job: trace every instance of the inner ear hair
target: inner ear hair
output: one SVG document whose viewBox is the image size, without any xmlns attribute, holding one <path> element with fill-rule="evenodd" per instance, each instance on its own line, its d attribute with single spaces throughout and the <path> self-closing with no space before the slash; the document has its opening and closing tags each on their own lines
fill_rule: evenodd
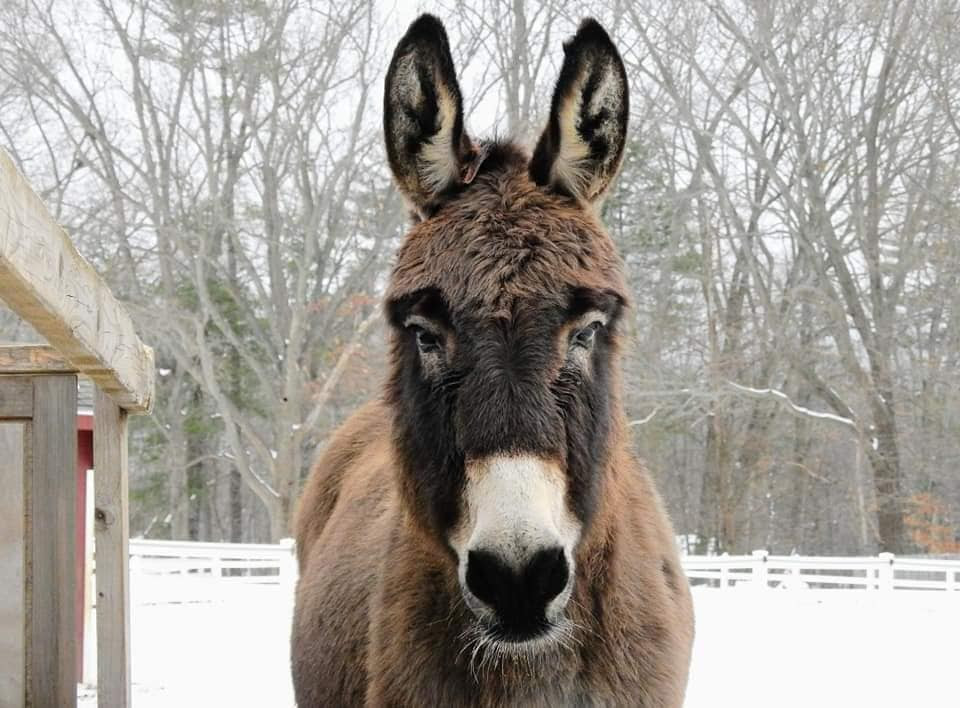
<svg viewBox="0 0 960 708">
<path fill-rule="evenodd" d="M 603 197 L 619 169 L 625 147 L 629 112 L 628 86 L 625 68 L 618 51 L 601 25 L 592 19 L 586 19 L 581 24 L 575 36 L 564 44 L 565 57 L 552 99 L 549 121 L 536 146 L 530 165 L 530 175 L 535 182 L 588 203 L 596 203 Z"/>
<path fill-rule="evenodd" d="M 413 22 L 395 50 L 386 78 L 384 94 L 384 129 L 388 161 L 398 186 L 404 195 L 421 217 L 430 216 L 442 194 L 460 184 L 475 152 L 464 130 L 462 99 L 445 28 L 436 17 L 426 13 Z"/>
</svg>

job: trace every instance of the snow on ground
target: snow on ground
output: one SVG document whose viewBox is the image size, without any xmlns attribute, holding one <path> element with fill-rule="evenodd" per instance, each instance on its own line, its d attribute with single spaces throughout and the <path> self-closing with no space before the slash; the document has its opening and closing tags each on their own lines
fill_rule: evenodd
<svg viewBox="0 0 960 708">
<path fill-rule="evenodd" d="M 958 643 L 960 636 L 960 593 L 917 591 L 874 592 L 857 590 L 778 590 L 758 591 L 747 588 L 727 591 L 695 589 L 697 629 L 686 708 L 734 707 L 821 708 L 935 708 L 960 706 Z"/>
<path fill-rule="evenodd" d="M 133 708 L 217 708 L 221 706 L 260 708 L 294 706 L 289 667 L 289 637 L 292 606 L 290 600 L 285 601 L 276 586 L 228 588 L 224 598 L 215 602 L 156 605 L 137 605 L 135 598 L 131 613 L 131 648 Z M 95 692 L 81 689 L 79 705 L 88 708 L 96 706 Z"/>
<path fill-rule="evenodd" d="M 874 592 L 851 590 L 719 590 L 698 588 L 694 592 L 697 615 L 697 633 L 686 708 L 893 707 L 922 706 L 929 708 L 960 706 L 957 657 L 960 632 L 960 593 L 912 591 Z M 276 588 L 231 589 L 230 596 L 215 603 L 135 606 L 132 611 L 133 708 L 232 706 L 293 706 L 288 664 L 290 602 L 283 602 Z M 95 692 L 81 689 L 81 707 L 95 707 Z"/>
</svg>

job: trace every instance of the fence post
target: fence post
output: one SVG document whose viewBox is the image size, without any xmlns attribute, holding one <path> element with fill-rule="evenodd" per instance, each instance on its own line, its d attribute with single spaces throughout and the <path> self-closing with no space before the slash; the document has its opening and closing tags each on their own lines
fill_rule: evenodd
<svg viewBox="0 0 960 708">
<path fill-rule="evenodd" d="M 218 555 L 212 555 L 210 558 L 209 565 L 210 577 L 214 582 L 214 584 L 218 583 L 224 576 L 222 564 L 222 557 Z"/>
<path fill-rule="evenodd" d="M 891 553 L 887 552 L 879 553 L 880 565 L 878 572 L 878 581 L 879 589 L 888 591 L 893 589 L 894 573 L 894 569 L 893 565 L 895 556 Z"/>
<path fill-rule="evenodd" d="M 720 589 L 727 589 L 729 586 L 729 570 L 727 564 L 720 565 Z M 728 558 L 728 552 L 724 552 L 721 557 Z"/>
<path fill-rule="evenodd" d="M 297 563 L 295 549 L 295 541 L 291 538 L 284 538 L 279 541 L 280 547 L 285 551 L 281 556 L 279 567 L 279 581 L 280 585 L 287 597 L 292 601 L 297 579 Z"/>
<path fill-rule="evenodd" d="M 134 600 L 139 599 L 140 591 L 146 584 L 142 582 L 142 567 L 141 558 L 131 547 L 128 558 L 129 594 L 131 598 L 131 606 L 135 604 Z M 96 573 L 96 561 L 94 561 L 94 567 Z M 93 582 L 96 583 L 96 575 Z"/>
<path fill-rule="evenodd" d="M 755 550 L 751 553 L 755 561 L 755 565 L 753 572 L 755 576 L 754 581 L 755 585 L 761 589 L 768 589 L 768 571 L 767 564 L 768 552 L 765 550 Z"/>
<path fill-rule="evenodd" d="M 792 566 L 789 571 L 790 574 L 788 582 L 788 587 L 793 590 L 798 590 L 803 589 L 803 581 L 801 575 L 801 568 L 798 566 Z"/>
</svg>

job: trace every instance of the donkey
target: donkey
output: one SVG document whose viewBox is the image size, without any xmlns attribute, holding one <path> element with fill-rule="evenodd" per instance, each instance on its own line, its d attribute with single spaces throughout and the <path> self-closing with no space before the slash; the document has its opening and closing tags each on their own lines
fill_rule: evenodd
<svg viewBox="0 0 960 708">
<path fill-rule="evenodd" d="M 336 433 L 313 468 L 298 508 L 295 524 L 300 573 L 292 637 L 292 671 L 299 707 L 364 706 L 682 706 L 694 629 L 692 604 L 668 518 L 648 473 L 631 453 L 619 394 L 618 331 L 627 296 L 621 262 L 597 215 L 598 206 L 618 170 L 627 136 L 628 96 L 625 68 L 615 47 L 599 23 L 587 19 L 568 43 L 545 130 L 531 155 L 507 141 L 473 141 L 465 131 L 461 96 L 444 26 L 428 14 L 415 21 L 397 47 L 386 77 L 384 123 L 388 162 L 415 220 L 397 255 L 384 305 L 391 336 L 391 368 L 383 397 L 358 410 Z"/>
</svg>

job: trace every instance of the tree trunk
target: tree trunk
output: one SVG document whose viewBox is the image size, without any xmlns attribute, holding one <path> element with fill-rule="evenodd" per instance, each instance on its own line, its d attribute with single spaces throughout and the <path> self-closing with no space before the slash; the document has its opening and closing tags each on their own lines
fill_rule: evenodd
<svg viewBox="0 0 960 708">
<path fill-rule="evenodd" d="M 275 543 L 281 539 L 290 537 L 292 532 L 292 516 L 293 500 L 288 498 L 280 498 L 268 509 L 268 513 L 270 521 L 270 542 Z"/>
<path fill-rule="evenodd" d="M 189 492 L 187 480 L 187 448 L 182 419 L 178 421 L 171 426 L 169 448 L 173 454 L 169 471 L 168 485 L 169 495 L 170 535 L 173 540 L 184 540 L 188 538 L 188 508 Z"/>
<path fill-rule="evenodd" d="M 203 392 L 199 385 L 195 385 L 190 404 L 190 409 L 186 422 L 186 440 L 187 458 L 189 466 L 186 471 L 186 484 L 187 532 L 188 539 L 193 541 L 202 540 L 201 516 L 204 504 L 205 490 L 204 486 L 205 468 L 203 458 L 206 448 L 206 436 L 199 422 L 203 416 Z"/>
<path fill-rule="evenodd" d="M 904 508 L 902 494 L 902 475 L 897 438 L 896 423 L 891 392 L 888 399 L 875 407 L 875 454 L 870 455 L 877 505 L 877 520 L 880 550 L 895 553 L 904 553 L 909 551 L 904 522 Z"/>
<path fill-rule="evenodd" d="M 706 438 L 704 480 L 701 492 L 698 527 L 697 554 L 704 554 L 711 550 L 720 553 L 731 550 L 736 542 L 736 525 L 734 511 L 731 507 L 730 474 L 731 457 L 727 433 L 720 418 L 721 414 L 714 405 L 714 411 L 707 419 L 707 434 Z"/>
<path fill-rule="evenodd" d="M 229 475 L 229 532 L 230 542 L 239 543 L 243 542 L 243 516 L 242 493 L 242 478 L 239 472 L 232 465 Z"/>
</svg>

